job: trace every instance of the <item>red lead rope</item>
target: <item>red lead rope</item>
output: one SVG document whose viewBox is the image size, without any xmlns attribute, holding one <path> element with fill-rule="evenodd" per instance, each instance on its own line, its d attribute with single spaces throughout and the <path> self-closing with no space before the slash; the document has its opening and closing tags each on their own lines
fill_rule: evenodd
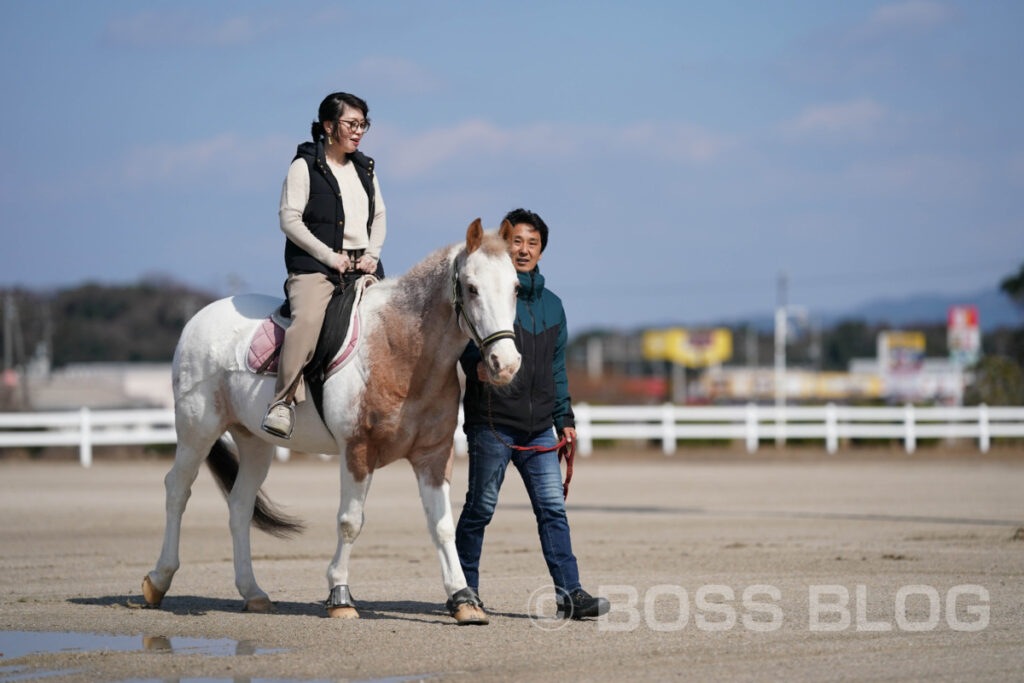
<svg viewBox="0 0 1024 683">
<path fill-rule="evenodd" d="M 563 484 L 563 500 L 567 499 L 567 496 L 573 472 L 573 466 L 576 450 L 576 441 L 564 437 L 555 445 L 551 447 L 541 446 L 528 446 L 524 447 L 511 444 L 504 444 L 509 448 L 519 451 L 546 452 L 558 450 L 559 463 L 564 459 L 566 463 L 566 475 Z M 504 441 L 499 435 L 499 440 Z"/>
<path fill-rule="evenodd" d="M 573 472 L 573 465 L 576 452 L 576 439 L 570 440 L 563 438 L 562 441 L 564 445 L 560 445 L 558 453 L 560 462 L 563 458 L 566 463 L 566 474 L 563 486 L 563 500 L 567 499 L 569 487 Z"/>
<path fill-rule="evenodd" d="M 541 446 L 529 446 L 523 447 L 508 443 L 500 435 L 495 428 L 491 416 L 491 394 L 488 390 L 488 420 L 491 431 L 497 440 L 508 448 L 519 451 L 547 452 L 558 449 L 559 464 L 564 459 L 566 463 L 566 475 L 563 485 L 563 500 L 567 499 L 568 491 L 573 472 L 573 465 L 576 452 L 576 440 L 570 440 L 565 436 L 555 445 L 551 447 Z"/>
</svg>

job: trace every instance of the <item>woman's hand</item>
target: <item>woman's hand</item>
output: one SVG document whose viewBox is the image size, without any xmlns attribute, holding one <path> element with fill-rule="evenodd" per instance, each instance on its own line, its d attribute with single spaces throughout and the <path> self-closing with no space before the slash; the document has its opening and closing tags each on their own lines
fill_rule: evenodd
<svg viewBox="0 0 1024 683">
<path fill-rule="evenodd" d="M 340 274 L 344 274 L 351 269 L 351 260 L 347 253 L 341 252 L 343 253 L 336 253 L 334 259 L 333 266 Z"/>
<path fill-rule="evenodd" d="M 368 254 L 364 254 L 359 259 L 356 265 L 356 268 L 366 273 L 372 274 L 376 272 L 377 264 L 378 260 L 374 257 Z"/>
</svg>

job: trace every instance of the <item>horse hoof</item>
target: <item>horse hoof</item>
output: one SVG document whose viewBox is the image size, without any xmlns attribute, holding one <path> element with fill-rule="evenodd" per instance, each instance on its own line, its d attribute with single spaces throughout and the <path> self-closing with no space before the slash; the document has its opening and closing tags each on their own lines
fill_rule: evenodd
<svg viewBox="0 0 1024 683">
<path fill-rule="evenodd" d="M 453 616 L 459 625 L 485 625 L 489 623 L 489 619 L 485 612 L 479 607 L 468 603 L 464 603 L 457 606 L 452 616 Z"/>
<path fill-rule="evenodd" d="M 276 612 L 276 608 L 270 600 L 270 598 L 263 597 L 244 601 L 243 611 L 253 613 L 267 614 Z"/>
<path fill-rule="evenodd" d="M 165 594 L 165 592 L 157 589 L 153 584 L 149 576 L 147 574 L 142 583 L 142 593 L 144 598 L 148 605 L 155 607 L 160 605 Z"/>
<path fill-rule="evenodd" d="M 359 618 L 359 614 L 355 607 L 349 606 L 336 606 L 327 608 L 328 617 L 335 619 L 355 619 Z"/>
</svg>

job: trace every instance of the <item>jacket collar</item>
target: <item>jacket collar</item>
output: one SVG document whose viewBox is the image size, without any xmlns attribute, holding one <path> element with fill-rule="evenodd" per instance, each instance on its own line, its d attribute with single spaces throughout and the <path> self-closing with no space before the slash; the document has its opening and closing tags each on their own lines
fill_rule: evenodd
<svg viewBox="0 0 1024 683">
<path fill-rule="evenodd" d="M 532 301 L 539 300 L 543 294 L 545 281 L 544 276 L 539 272 L 539 267 L 535 267 L 533 271 L 527 273 L 517 272 L 520 284 L 520 289 L 517 298 L 527 301 Z"/>
</svg>

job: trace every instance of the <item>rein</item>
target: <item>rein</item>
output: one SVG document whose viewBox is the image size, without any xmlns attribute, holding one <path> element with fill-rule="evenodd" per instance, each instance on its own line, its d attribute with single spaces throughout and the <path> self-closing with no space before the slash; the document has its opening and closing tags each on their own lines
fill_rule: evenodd
<svg viewBox="0 0 1024 683">
<path fill-rule="evenodd" d="M 573 472 L 573 464 L 576 451 L 576 443 L 563 436 L 556 445 L 551 447 L 537 446 L 520 447 L 506 442 L 494 427 L 491 408 L 491 395 L 492 391 L 488 382 L 487 386 L 488 406 L 488 423 L 492 432 L 499 442 L 512 450 L 521 451 L 544 452 L 558 450 L 559 463 L 564 459 L 566 463 L 566 477 L 563 483 L 563 501 L 567 498 L 568 491 Z M 465 308 L 460 286 L 457 260 L 452 269 L 452 304 L 456 314 L 457 321 L 461 318 L 466 324 L 473 339 L 482 353 L 486 346 L 503 339 L 510 339 L 515 340 L 515 334 L 513 330 L 501 330 L 482 338 L 470 319 L 465 314 Z"/>
<path fill-rule="evenodd" d="M 461 318 L 466 324 L 473 339 L 482 353 L 486 346 L 503 339 L 515 339 L 514 330 L 501 330 L 482 338 L 470 319 L 465 314 L 465 308 L 460 285 L 457 261 L 452 268 L 452 304 L 456 313 L 457 322 Z"/>
</svg>

